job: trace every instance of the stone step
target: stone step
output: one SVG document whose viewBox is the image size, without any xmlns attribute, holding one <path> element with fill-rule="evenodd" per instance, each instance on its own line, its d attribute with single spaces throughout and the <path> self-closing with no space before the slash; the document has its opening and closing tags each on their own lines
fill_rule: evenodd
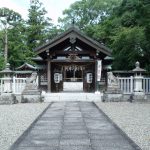
<svg viewBox="0 0 150 150">
<path fill-rule="evenodd" d="M 101 94 L 89 93 L 46 93 L 44 96 L 44 102 L 60 101 L 91 101 L 89 102 L 94 101 L 101 101 L 101 96 L 102 96 Z"/>
</svg>

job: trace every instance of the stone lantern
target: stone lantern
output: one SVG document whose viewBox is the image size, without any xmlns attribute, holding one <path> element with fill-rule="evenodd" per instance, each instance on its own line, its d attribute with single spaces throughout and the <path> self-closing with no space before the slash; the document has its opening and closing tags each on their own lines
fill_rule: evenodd
<svg viewBox="0 0 150 150">
<path fill-rule="evenodd" d="M 12 76 L 13 72 L 14 71 L 10 70 L 10 65 L 8 62 L 6 65 L 6 68 L 0 72 L 0 74 L 4 75 L 3 76 L 2 81 L 2 93 L 0 97 L 0 104 L 11 104 L 15 103 L 15 97 L 12 93 Z"/>
<path fill-rule="evenodd" d="M 135 64 L 136 68 L 132 70 L 134 73 L 134 90 L 133 97 L 134 95 L 133 99 L 136 100 L 144 100 L 145 98 L 145 94 L 143 90 L 142 85 L 143 78 L 142 73 L 143 73 L 147 70 L 145 70 L 141 68 L 140 67 L 140 63 L 137 61 Z"/>
<path fill-rule="evenodd" d="M 3 92 L 6 93 L 11 93 L 12 91 L 12 76 L 13 72 L 14 71 L 10 70 L 10 65 L 11 64 L 7 63 L 5 69 L 0 72 L 3 76 L 2 80 L 3 80 L 4 87 L 3 88 Z"/>
</svg>

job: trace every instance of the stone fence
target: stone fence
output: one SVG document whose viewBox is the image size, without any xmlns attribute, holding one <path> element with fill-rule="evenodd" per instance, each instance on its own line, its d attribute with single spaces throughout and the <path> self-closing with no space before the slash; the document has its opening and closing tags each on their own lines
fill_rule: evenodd
<svg viewBox="0 0 150 150">
<path fill-rule="evenodd" d="M 123 93 L 124 94 L 132 94 L 134 90 L 135 86 L 135 79 L 132 75 L 131 77 L 121 77 L 117 78 L 119 79 L 119 86 L 121 90 Z M 148 77 L 143 77 L 142 80 L 142 88 L 145 94 L 150 94 L 150 78 Z"/>
<path fill-rule="evenodd" d="M 26 78 L 18 78 L 14 76 L 12 79 L 6 78 L 0 78 L 0 94 L 4 93 L 9 92 L 9 90 L 14 94 L 21 94 L 25 87 L 26 83 Z M 129 77 L 121 77 L 117 78 L 119 79 L 119 86 L 121 90 L 123 93 L 124 94 L 132 94 L 134 90 L 135 86 L 135 80 L 133 76 Z M 143 77 L 142 82 L 142 88 L 145 93 L 146 94 L 150 94 L 150 78 L 146 77 Z M 9 80 L 11 82 L 5 82 Z M 38 85 L 38 80 L 36 81 L 37 83 Z"/>
<path fill-rule="evenodd" d="M 26 82 L 27 78 L 18 78 L 14 76 L 13 78 L 0 78 L 0 94 L 5 93 L 10 93 L 10 92 L 14 94 L 21 94 L 24 89 L 26 85 Z M 38 80 L 36 82 L 38 85 Z"/>
</svg>

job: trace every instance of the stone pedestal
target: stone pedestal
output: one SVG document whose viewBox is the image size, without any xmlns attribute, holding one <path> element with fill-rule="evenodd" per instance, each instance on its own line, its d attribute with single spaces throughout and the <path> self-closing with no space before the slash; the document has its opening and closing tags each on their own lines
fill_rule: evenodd
<svg viewBox="0 0 150 150">
<path fill-rule="evenodd" d="M 135 76 L 134 78 L 135 82 L 135 86 L 134 90 L 135 94 L 137 91 L 137 95 L 144 94 L 143 92 L 142 85 L 143 76 L 139 75 L 141 76 Z"/>
<path fill-rule="evenodd" d="M 27 82 L 25 88 L 22 93 L 22 95 L 21 102 L 24 103 L 37 103 L 42 101 L 41 90 L 39 90 L 37 85 L 36 83 L 37 73 L 35 72 L 33 72 L 30 78 L 27 79 Z"/>
<path fill-rule="evenodd" d="M 21 102 L 24 103 L 35 103 L 42 102 L 41 91 L 39 90 L 27 90 L 22 93 L 22 98 Z"/>
<path fill-rule="evenodd" d="M 12 78 L 6 77 L 8 78 L 3 78 L 4 82 L 4 92 L 7 93 L 11 93 L 12 91 Z"/>
<path fill-rule="evenodd" d="M 136 76 L 134 77 L 135 85 L 133 96 L 133 101 L 136 102 L 137 101 L 138 102 L 142 102 L 146 100 L 146 96 L 142 88 L 142 84 L 143 76 L 139 75 L 140 76 Z"/>
<path fill-rule="evenodd" d="M 118 102 L 123 100 L 123 95 L 122 91 L 121 91 L 119 86 L 119 82 L 118 78 L 114 76 L 112 72 L 108 72 L 107 75 L 107 80 L 108 78 L 107 82 L 108 86 L 107 84 L 107 89 L 104 93 L 103 98 L 103 102 Z"/>
<path fill-rule="evenodd" d="M 103 97 L 103 102 L 118 102 L 123 100 L 123 95 L 121 91 L 119 90 L 108 90 L 104 92 Z"/>
<path fill-rule="evenodd" d="M 142 92 L 136 92 L 136 90 L 133 94 L 133 101 L 136 102 L 143 102 L 147 100 L 147 98 L 144 92 L 140 91 Z"/>
<path fill-rule="evenodd" d="M 15 95 L 11 93 L 2 93 L 2 95 L 0 95 L 0 104 L 6 104 L 4 105 L 8 104 L 12 104 L 17 103 Z"/>
</svg>

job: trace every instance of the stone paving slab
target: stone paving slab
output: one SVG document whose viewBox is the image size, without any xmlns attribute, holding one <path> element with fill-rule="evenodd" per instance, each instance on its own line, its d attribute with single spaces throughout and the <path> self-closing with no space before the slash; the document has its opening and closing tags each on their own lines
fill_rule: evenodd
<svg viewBox="0 0 150 150">
<path fill-rule="evenodd" d="M 38 121 L 33 124 L 16 142 L 9 150 L 140 150 L 140 148 L 134 143 L 107 118 L 93 103 L 89 102 L 55 102 L 50 106 L 44 114 L 40 117 Z"/>
<path fill-rule="evenodd" d="M 80 140 L 84 139 L 88 139 L 88 134 L 62 134 L 61 137 L 62 141 L 64 139 L 80 139 Z"/>
<path fill-rule="evenodd" d="M 59 150 L 94 150 L 89 146 L 61 146 Z"/>
<path fill-rule="evenodd" d="M 91 140 L 86 138 L 84 139 L 85 138 L 80 139 L 76 139 L 72 138 L 73 139 L 61 139 L 60 144 L 60 146 L 64 145 L 71 146 L 84 146 L 82 145 L 86 146 L 90 146 L 91 145 L 90 141 Z"/>
<path fill-rule="evenodd" d="M 28 146 L 30 147 L 19 147 L 14 150 L 59 150 L 59 147 L 58 146 L 52 147 L 41 146 L 40 148 L 40 146 L 36 147 L 34 147 L 36 146 L 32 147 Z"/>
<path fill-rule="evenodd" d="M 49 139 L 51 140 L 47 139 L 37 139 L 39 140 L 35 139 L 37 140 L 33 139 L 30 140 L 28 139 L 24 140 L 20 143 L 20 145 L 18 146 L 23 147 L 30 147 L 28 146 L 32 147 L 36 146 L 34 147 L 43 147 L 41 146 L 46 147 L 50 147 L 59 146 L 59 139 Z"/>
</svg>

